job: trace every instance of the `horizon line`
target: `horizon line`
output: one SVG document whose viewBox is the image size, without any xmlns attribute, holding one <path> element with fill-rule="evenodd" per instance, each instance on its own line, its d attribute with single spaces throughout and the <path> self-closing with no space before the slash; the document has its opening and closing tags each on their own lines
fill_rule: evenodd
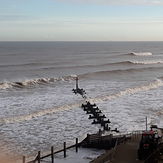
<svg viewBox="0 0 163 163">
<path fill-rule="evenodd" d="M 84 40 L 78 41 L 80 40 L 66 41 L 68 40 L 64 41 L 64 40 L 61 41 L 57 40 L 59 41 L 54 41 L 40 40 L 10 40 L 12 41 L 8 40 L 6 41 L 0 40 L 0 42 L 163 42 L 163 40 L 137 40 L 133 41 L 135 40 L 131 40 L 121 41 L 123 40 L 111 41 L 112 40 L 108 41 L 102 41 L 92 40 L 86 41 L 88 40 L 82 41 Z"/>
</svg>

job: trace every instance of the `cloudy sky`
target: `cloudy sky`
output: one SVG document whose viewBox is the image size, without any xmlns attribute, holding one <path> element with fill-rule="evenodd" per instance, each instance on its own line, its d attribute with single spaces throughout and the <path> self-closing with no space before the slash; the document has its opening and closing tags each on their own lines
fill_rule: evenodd
<svg viewBox="0 0 163 163">
<path fill-rule="evenodd" d="M 0 41 L 163 41 L 163 0 L 0 0 Z"/>
</svg>

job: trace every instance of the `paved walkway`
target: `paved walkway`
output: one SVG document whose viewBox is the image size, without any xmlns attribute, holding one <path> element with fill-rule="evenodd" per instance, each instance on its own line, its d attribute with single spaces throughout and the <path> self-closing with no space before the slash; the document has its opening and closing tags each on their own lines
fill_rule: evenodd
<svg viewBox="0 0 163 163">
<path fill-rule="evenodd" d="M 112 163 L 142 163 L 143 161 L 138 160 L 137 157 L 137 152 L 139 144 L 140 139 L 140 135 L 136 135 L 138 136 L 132 136 L 131 140 L 126 141 L 128 142 L 123 143 L 118 146 L 117 147 L 115 154 L 114 161 L 113 159 Z"/>
</svg>

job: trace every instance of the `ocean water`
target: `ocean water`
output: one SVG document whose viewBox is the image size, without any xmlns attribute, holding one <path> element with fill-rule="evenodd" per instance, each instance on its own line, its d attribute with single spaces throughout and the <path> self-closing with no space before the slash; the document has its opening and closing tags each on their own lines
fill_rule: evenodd
<svg viewBox="0 0 163 163">
<path fill-rule="evenodd" d="M 79 86 L 85 89 L 89 100 L 96 103 L 111 121 L 110 127 L 114 129 L 116 127 L 123 132 L 142 129 L 145 129 L 145 117 L 148 116 L 148 125 L 153 124 L 163 127 L 163 105 L 162 101 L 163 97 L 163 42 L 0 42 L 0 148 L 1 152 L 7 154 L 11 151 L 14 156 L 33 155 L 39 150 L 46 151 L 53 145 L 59 149 L 64 141 L 70 144 L 72 144 L 77 136 L 80 140 L 88 133 L 95 133 L 101 126 L 90 124 L 92 122 L 79 106 L 84 102 L 81 96 L 73 94 L 71 90 L 75 87 L 75 76 L 79 75 Z"/>
</svg>

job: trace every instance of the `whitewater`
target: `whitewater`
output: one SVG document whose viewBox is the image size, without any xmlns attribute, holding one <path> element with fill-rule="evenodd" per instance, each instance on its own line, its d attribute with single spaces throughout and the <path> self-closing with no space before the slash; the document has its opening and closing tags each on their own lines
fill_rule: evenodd
<svg viewBox="0 0 163 163">
<path fill-rule="evenodd" d="M 81 141 L 87 133 L 93 133 L 99 129 L 100 125 L 92 125 L 88 117 L 80 107 L 85 101 L 80 95 L 73 94 L 72 90 L 75 86 L 75 79 L 78 74 L 79 80 L 79 87 L 84 88 L 87 93 L 88 100 L 97 104 L 102 111 L 111 121 L 110 128 L 118 128 L 121 132 L 126 132 L 145 128 L 145 117 L 148 116 L 148 125 L 155 124 L 161 127 L 163 126 L 163 105 L 162 101 L 163 97 L 163 42 L 16 42 L 0 42 L 0 129 L 0 151 L 6 155 L 9 153 L 13 153 L 12 157 L 20 157 L 23 155 L 34 155 L 38 150 L 47 151 L 52 144 L 58 149 L 62 146 L 62 142 L 65 141 L 69 144 L 73 143 L 77 136 Z"/>
</svg>

